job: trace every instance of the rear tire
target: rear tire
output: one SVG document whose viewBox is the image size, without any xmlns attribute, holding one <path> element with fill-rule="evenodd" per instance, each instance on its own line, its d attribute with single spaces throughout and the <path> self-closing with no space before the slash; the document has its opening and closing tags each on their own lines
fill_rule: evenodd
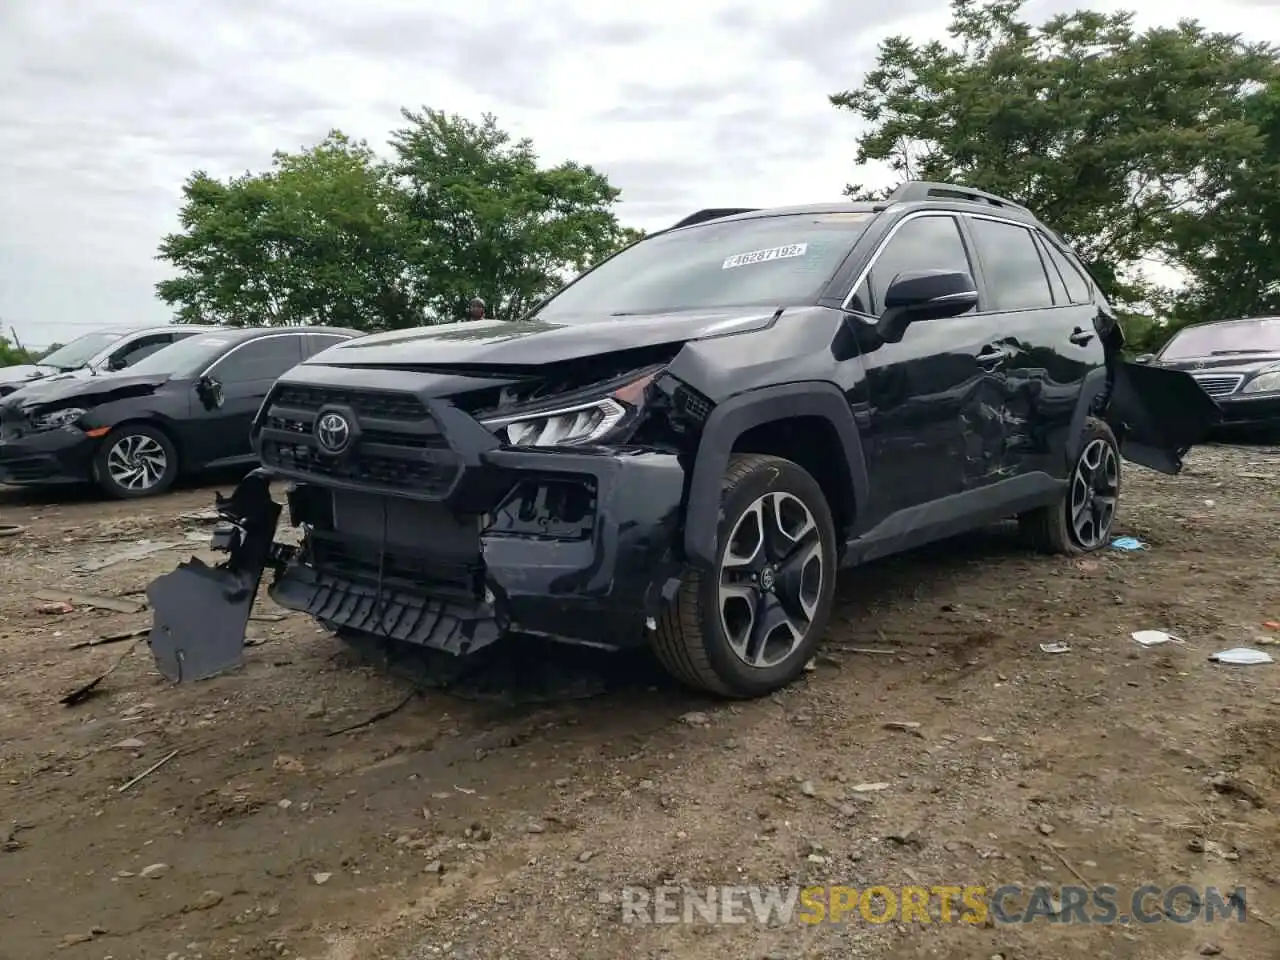
<svg viewBox="0 0 1280 960">
<path fill-rule="evenodd" d="M 178 454 L 175 445 L 163 431 L 143 423 L 123 424 L 111 432 L 100 444 L 94 460 L 94 475 L 99 487 L 108 495 L 116 499 L 135 499 L 163 493 L 171 487 L 178 474 Z"/>
<path fill-rule="evenodd" d="M 1111 428 L 1102 420 L 1090 417 L 1086 422 L 1078 455 L 1071 467 L 1067 490 L 1058 502 L 1029 512 L 1019 517 L 1022 534 L 1030 546 L 1042 552 L 1066 555 L 1079 555 L 1095 552 L 1110 543 L 1112 527 L 1119 503 L 1121 480 L 1121 461 L 1119 447 Z"/>
<path fill-rule="evenodd" d="M 724 479 L 715 573 L 688 570 L 675 600 L 661 618 L 650 640 L 661 665 L 685 685 L 727 697 L 757 698 L 787 686 L 801 674 L 827 626 L 833 604 L 837 555 L 832 514 L 820 487 L 810 474 L 793 462 L 776 457 L 754 454 L 733 456 Z"/>
</svg>

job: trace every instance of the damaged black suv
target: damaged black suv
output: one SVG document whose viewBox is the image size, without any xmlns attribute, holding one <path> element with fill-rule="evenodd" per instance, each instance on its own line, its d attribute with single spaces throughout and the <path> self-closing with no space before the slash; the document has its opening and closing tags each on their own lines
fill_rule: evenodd
<svg viewBox="0 0 1280 960">
<path fill-rule="evenodd" d="M 342 637 L 470 654 L 511 633 L 614 648 L 647 643 L 671 672 L 690 685 L 727 696 L 759 697 L 800 674 L 829 622 L 837 570 L 1005 518 L 1017 517 L 1034 546 L 1078 554 L 1107 544 L 1120 493 L 1121 457 L 1173 474 L 1219 416 L 1215 405 L 1187 373 L 1126 363 L 1116 316 L 1075 255 L 1026 209 L 995 196 L 949 185 L 912 182 L 880 204 L 831 203 L 778 209 L 704 211 L 625 249 L 566 286 L 519 322 L 479 321 L 393 332 L 350 341 L 312 357 L 279 379 L 255 420 L 252 440 L 263 465 L 217 504 L 224 519 L 213 544 L 230 555 L 213 569 L 195 558 L 151 585 L 153 655 L 171 680 L 204 677 L 236 663 L 260 576 L 273 567 L 272 599 L 310 615 Z M 268 484 L 286 479 L 289 520 L 301 533 L 297 545 L 273 542 L 280 512 Z"/>
</svg>

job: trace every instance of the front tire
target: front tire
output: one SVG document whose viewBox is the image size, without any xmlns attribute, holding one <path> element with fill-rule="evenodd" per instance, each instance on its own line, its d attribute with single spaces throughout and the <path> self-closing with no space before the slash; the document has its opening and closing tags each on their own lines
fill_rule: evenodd
<svg viewBox="0 0 1280 960">
<path fill-rule="evenodd" d="M 135 499 L 163 493 L 171 487 L 178 474 L 178 455 L 175 445 L 165 433 L 148 425 L 139 423 L 123 425 L 112 431 L 102 442 L 95 457 L 94 472 L 97 483 L 106 494 L 116 499 Z"/>
<path fill-rule="evenodd" d="M 651 639 L 656 655 L 665 668 L 685 685 L 726 697 L 757 698 L 787 686 L 800 675 L 828 625 L 834 596 L 837 552 L 832 514 L 820 487 L 810 474 L 793 462 L 776 457 L 754 454 L 733 456 L 724 479 L 715 572 L 687 571 L 674 604 L 664 613 Z"/>
<path fill-rule="evenodd" d="M 1019 519 L 1024 537 L 1032 547 L 1043 552 L 1067 555 L 1079 555 L 1095 552 L 1108 544 L 1119 501 L 1121 481 L 1121 458 L 1118 444 L 1110 427 L 1102 420 L 1090 417 L 1086 422 L 1079 453 L 1071 469 L 1067 490 L 1058 502 L 1024 514 Z"/>
</svg>

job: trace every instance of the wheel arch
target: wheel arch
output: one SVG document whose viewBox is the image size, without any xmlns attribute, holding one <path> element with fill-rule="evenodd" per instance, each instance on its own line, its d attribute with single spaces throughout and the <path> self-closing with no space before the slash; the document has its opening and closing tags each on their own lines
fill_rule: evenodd
<svg viewBox="0 0 1280 960">
<path fill-rule="evenodd" d="M 838 547 L 847 539 L 858 504 L 866 503 L 869 483 L 860 439 L 847 398 L 836 385 L 823 381 L 809 381 L 767 387 L 734 396 L 715 407 L 703 427 L 689 484 L 683 545 L 687 559 L 695 568 L 712 569 L 715 561 L 723 479 L 732 453 L 767 453 L 792 459 L 801 454 L 798 464 L 813 473 L 828 498 L 833 516 L 837 517 Z M 832 456 L 835 450 L 806 451 L 805 442 L 820 437 L 832 441 L 842 455 Z M 786 431 L 787 424 L 800 424 L 794 431 Z"/>
</svg>

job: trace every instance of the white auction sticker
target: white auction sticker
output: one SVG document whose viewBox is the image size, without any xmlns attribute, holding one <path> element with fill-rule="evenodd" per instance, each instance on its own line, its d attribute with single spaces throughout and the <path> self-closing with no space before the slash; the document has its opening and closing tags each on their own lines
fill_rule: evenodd
<svg viewBox="0 0 1280 960">
<path fill-rule="evenodd" d="M 727 269 L 779 259 L 798 257 L 805 255 L 807 248 L 807 243 L 798 243 L 738 254 L 725 259 L 722 265 L 722 269 Z"/>
</svg>

